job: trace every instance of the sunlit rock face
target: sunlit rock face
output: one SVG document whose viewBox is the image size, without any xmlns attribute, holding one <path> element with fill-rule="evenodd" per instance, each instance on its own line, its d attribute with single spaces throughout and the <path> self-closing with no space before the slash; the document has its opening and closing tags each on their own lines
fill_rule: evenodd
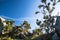
<svg viewBox="0 0 60 40">
<path fill-rule="evenodd" d="M 1 19 L 4 26 L 7 24 L 3 21 L 7 20 L 5 19 L 4 18 L 0 16 L 0 20 Z"/>
</svg>

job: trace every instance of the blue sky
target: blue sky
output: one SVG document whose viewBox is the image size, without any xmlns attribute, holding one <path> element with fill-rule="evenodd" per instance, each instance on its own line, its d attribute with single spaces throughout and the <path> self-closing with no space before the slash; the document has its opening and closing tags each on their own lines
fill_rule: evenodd
<svg viewBox="0 0 60 40">
<path fill-rule="evenodd" d="M 24 17 L 33 16 L 32 13 L 33 15 L 36 9 L 34 8 L 36 8 L 38 3 L 39 3 L 40 0 L 35 1 L 37 0 L 3 0 L 1 1 L 0 2 L 0 15 L 8 16 L 14 18 Z"/>
</svg>

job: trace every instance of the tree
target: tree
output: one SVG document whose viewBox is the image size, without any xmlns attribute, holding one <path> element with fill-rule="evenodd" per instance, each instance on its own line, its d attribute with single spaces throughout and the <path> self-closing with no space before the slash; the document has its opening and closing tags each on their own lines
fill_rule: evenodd
<svg viewBox="0 0 60 40">
<path fill-rule="evenodd" d="M 9 20 L 7 20 L 3 22 L 6 22 L 7 25 L 4 27 L 8 30 L 12 30 L 14 21 L 10 20 L 12 21 Z"/>
<path fill-rule="evenodd" d="M 9 34 L 12 30 L 14 21 L 7 20 L 3 22 L 7 23 L 6 24 L 3 28 L 2 34 L 4 35 L 2 36 L 11 36 Z"/>
<path fill-rule="evenodd" d="M 25 28 L 30 29 L 31 28 L 29 23 L 26 21 L 25 22 L 24 20 L 23 25 L 26 25 Z"/>
<path fill-rule="evenodd" d="M 2 34 L 3 24 L 1 18 L 0 21 L 0 36 Z"/>
<path fill-rule="evenodd" d="M 29 28 L 30 29 L 31 28 L 29 23 L 26 21 L 25 20 L 21 26 L 23 30 L 27 32 Z"/>
<path fill-rule="evenodd" d="M 48 33 L 52 33 L 48 31 L 51 29 L 51 30 L 54 30 L 54 28 L 53 29 L 54 17 L 53 16 L 51 16 L 52 12 L 54 11 L 55 8 L 55 6 L 58 2 L 60 2 L 60 0 L 57 1 L 57 0 L 50 0 L 50 2 L 48 2 L 48 0 L 41 0 L 41 3 L 43 3 L 43 4 L 41 4 L 37 7 L 40 9 L 42 8 L 42 10 L 35 12 L 35 14 L 37 14 L 40 13 L 40 11 L 43 11 L 41 12 L 43 14 L 43 19 L 44 19 L 44 21 L 40 21 L 37 19 L 37 21 L 39 21 L 39 22 L 37 22 L 37 25 L 39 26 L 42 27 L 42 29 L 45 29 L 46 32 L 47 32 L 47 35 Z M 45 28 L 43 28 L 44 26 Z M 52 2 L 52 4 L 51 3 Z M 53 7 L 51 8 L 51 7 Z M 52 5 L 52 6 L 51 6 Z M 43 23 L 42 22 L 43 22 Z M 47 28 L 47 29 L 46 29 Z"/>
<path fill-rule="evenodd" d="M 28 39 L 30 40 L 30 37 L 26 36 L 30 33 L 27 31 L 31 28 L 29 23 L 26 21 L 24 21 L 23 24 L 22 23 L 20 27 L 21 33 L 20 31 L 19 37 L 25 40 L 29 40 Z M 19 28 L 18 27 L 18 29 L 19 29 Z"/>
<path fill-rule="evenodd" d="M 4 26 L 3 25 L 1 18 L 0 21 L 0 27 Z"/>
</svg>

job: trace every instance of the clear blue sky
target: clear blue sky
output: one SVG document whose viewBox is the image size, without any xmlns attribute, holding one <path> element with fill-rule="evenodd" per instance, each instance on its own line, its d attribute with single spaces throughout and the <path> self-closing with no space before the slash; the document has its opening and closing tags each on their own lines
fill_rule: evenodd
<svg viewBox="0 0 60 40">
<path fill-rule="evenodd" d="M 37 0 L 1 0 L 0 3 L 0 15 L 2 15 L 14 18 L 24 17 L 31 16 L 33 14 L 35 13 L 33 13 L 36 7 L 36 2 L 37 4 L 39 0 L 35 1 Z"/>
</svg>

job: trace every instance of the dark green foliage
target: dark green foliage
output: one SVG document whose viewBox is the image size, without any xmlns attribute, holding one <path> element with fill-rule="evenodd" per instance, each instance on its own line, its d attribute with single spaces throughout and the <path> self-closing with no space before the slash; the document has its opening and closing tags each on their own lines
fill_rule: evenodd
<svg viewBox="0 0 60 40">
<path fill-rule="evenodd" d="M 49 12 L 47 13 L 52 13 L 55 8 L 53 7 L 57 4 L 56 0 L 50 0 L 53 2 L 53 6 L 51 10 L 50 7 L 51 3 L 50 2 L 46 3 L 45 2 L 49 0 L 42 0 L 40 1 L 46 5 L 41 4 L 37 7 L 40 8 L 38 9 L 43 8 L 43 12 L 41 13 L 45 14 L 46 11 L 44 11 L 45 9 Z M 34 14 L 38 14 L 40 12 L 38 11 Z"/>
<path fill-rule="evenodd" d="M 2 20 L 0 18 L 0 37 L 2 33 L 3 25 Z"/>
<path fill-rule="evenodd" d="M 51 36 L 48 38 L 48 36 L 52 34 L 49 34 L 48 30 L 49 31 L 50 30 L 49 27 L 52 28 L 51 30 L 54 28 L 52 27 L 54 22 L 54 19 L 51 15 L 55 8 L 53 7 L 57 4 L 56 0 L 50 0 L 53 4 L 52 9 L 50 8 L 51 6 L 50 7 L 51 3 L 50 2 L 46 3 L 48 0 L 41 0 L 42 4 L 43 2 L 44 4 L 45 5 L 41 4 L 37 7 L 40 9 L 42 8 L 42 12 L 41 12 L 44 16 L 43 17 L 44 21 L 41 21 L 44 23 L 38 22 L 36 22 L 38 26 L 39 25 L 41 27 L 47 27 L 46 31 L 48 35 L 47 37 L 46 35 L 47 39 L 45 38 L 47 40 L 51 40 L 51 38 L 50 37 L 52 37 L 54 34 Z M 48 16 L 46 12 L 49 11 L 48 12 Z M 44 38 L 43 36 L 42 40 Z M 46 10 L 47 10 L 48 11 L 46 11 Z M 38 19 L 38 21 L 39 21 L 39 20 Z M 55 30 L 54 29 L 54 31 L 55 31 Z"/>
<path fill-rule="evenodd" d="M 48 19 L 48 15 L 47 15 L 43 17 L 45 18 L 43 19 Z"/>
<path fill-rule="evenodd" d="M 36 22 L 37 21 L 36 23 L 39 27 L 41 22 L 41 20 L 40 22 L 37 18 Z"/>
<path fill-rule="evenodd" d="M 36 12 L 34 13 L 36 14 L 41 13 L 38 11 Z"/>
<path fill-rule="evenodd" d="M 49 7 L 50 3 L 50 1 L 48 4 Z"/>
<path fill-rule="evenodd" d="M 54 7 L 48 12 L 51 13 L 53 12 L 55 8 Z"/>
<path fill-rule="evenodd" d="M 57 3 L 53 3 L 53 6 L 57 5 L 55 4 Z"/>
<path fill-rule="evenodd" d="M 44 5 L 39 5 L 38 8 L 44 7 Z"/>
<path fill-rule="evenodd" d="M 42 3 L 46 3 L 46 0 L 41 0 Z"/>
<path fill-rule="evenodd" d="M 46 5 L 46 9 L 49 11 L 50 10 L 49 6 Z"/>
<path fill-rule="evenodd" d="M 3 24 L 1 18 L 0 21 L 0 27 L 3 27 Z"/>
<path fill-rule="evenodd" d="M 24 20 L 23 25 L 26 25 L 25 28 L 30 29 L 31 28 L 29 23 L 26 21 L 25 22 Z"/>
<path fill-rule="evenodd" d="M 57 3 L 56 2 L 56 0 L 54 0 L 53 5 L 54 7 Z"/>
<path fill-rule="evenodd" d="M 60 0 L 57 1 L 60 2 Z"/>
<path fill-rule="evenodd" d="M 52 2 L 54 1 L 52 0 L 51 0 Z"/>
</svg>

